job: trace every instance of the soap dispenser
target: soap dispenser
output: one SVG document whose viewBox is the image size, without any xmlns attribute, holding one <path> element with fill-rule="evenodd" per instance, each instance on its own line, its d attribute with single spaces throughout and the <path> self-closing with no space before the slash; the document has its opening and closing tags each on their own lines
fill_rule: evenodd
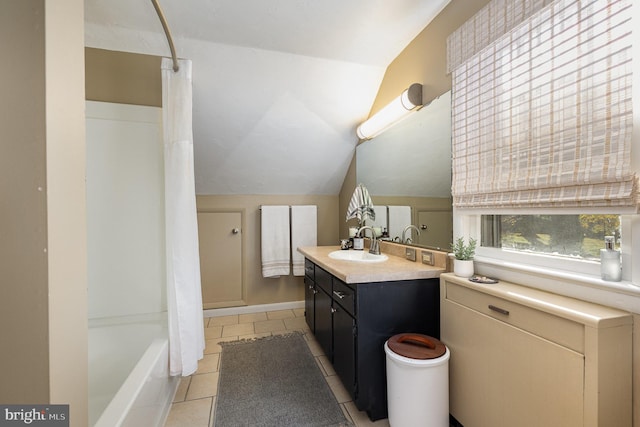
<svg viewBox="0 0 640 427">
<path fill-rule="evenodd" d="M 605 236 L 605 248 L 600 250 L 601 266 L 601 276 L 603 280 L 616 282 L 621 281 L 621 256 L 620 251 L 614 249 L 614 236 Z"/>
</svg>

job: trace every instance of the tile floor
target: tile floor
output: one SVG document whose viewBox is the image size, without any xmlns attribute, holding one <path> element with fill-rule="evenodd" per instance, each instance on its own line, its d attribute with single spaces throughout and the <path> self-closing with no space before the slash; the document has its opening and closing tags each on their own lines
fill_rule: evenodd
<svg viewBox="0 0 640 427">
<path fill-rule="evenodd" d="M 204 360 L 200 360 L 197 372 L 191 376 L 183 378 L 180 384 L 164 427 L 208 427 L 213 426 L 221 350 L 220 342 L 246 338 L 260 337 L 290 332 L 294 330 L 302 331 L 313 354 L 335 396 L 347 418 L 357 427 L 371 426 L 378 427 L 389 427 L 387 419 L 371 422 L 365 412 L 358 411 L 317 342 L 307 327 L 304 317 L 304 309 L 295 309 L 207 318 L 204 319 L 206 344 Z"/>
</svg>

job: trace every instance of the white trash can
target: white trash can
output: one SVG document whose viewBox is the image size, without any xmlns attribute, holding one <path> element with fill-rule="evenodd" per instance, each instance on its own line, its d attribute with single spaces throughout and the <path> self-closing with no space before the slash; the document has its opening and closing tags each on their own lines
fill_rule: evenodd
<svg viewBox="0 0 640 427">
<path fill-rule="evenodd" d="M 388 419 L 391 427 L 449 427 L 449 386 L 448 363 L 450 355 L 448 348 L 437 339 L 422 334 L 406 333 L 393 336 L 385 343 L 388 411 Z"/>
</svg>

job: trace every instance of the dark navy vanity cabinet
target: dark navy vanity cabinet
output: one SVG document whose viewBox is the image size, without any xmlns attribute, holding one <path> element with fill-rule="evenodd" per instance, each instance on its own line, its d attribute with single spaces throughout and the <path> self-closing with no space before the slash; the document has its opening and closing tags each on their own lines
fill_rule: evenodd
<svg viewBox="0 0 640 427">
<path fill-rule="evenodd" d="M 387 417 L 386 382 L 384 342 L 397 333 L 414 332 L 440 338 L 439 278 L 347 284 L 307 258 L 305 264 L 305 315 L 307 323 L 359 410 L 365 410 L 372 421 Z"/>
</svg>

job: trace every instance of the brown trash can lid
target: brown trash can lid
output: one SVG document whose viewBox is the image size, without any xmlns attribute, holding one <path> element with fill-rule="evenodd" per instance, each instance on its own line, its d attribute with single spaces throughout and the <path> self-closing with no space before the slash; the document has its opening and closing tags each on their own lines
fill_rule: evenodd
<svg viewBox="0 0 640 427">
<path fill-rule="evenodd" d="M 438 358 L 445 354 L 446 350 L 446 346 L 437 339 L 426 335 L 413 333 L 403 333 L 391 337 L 387 342 L 388 347 L 397 354 L 408 358 L 425 360 Z"/>
</svg>

